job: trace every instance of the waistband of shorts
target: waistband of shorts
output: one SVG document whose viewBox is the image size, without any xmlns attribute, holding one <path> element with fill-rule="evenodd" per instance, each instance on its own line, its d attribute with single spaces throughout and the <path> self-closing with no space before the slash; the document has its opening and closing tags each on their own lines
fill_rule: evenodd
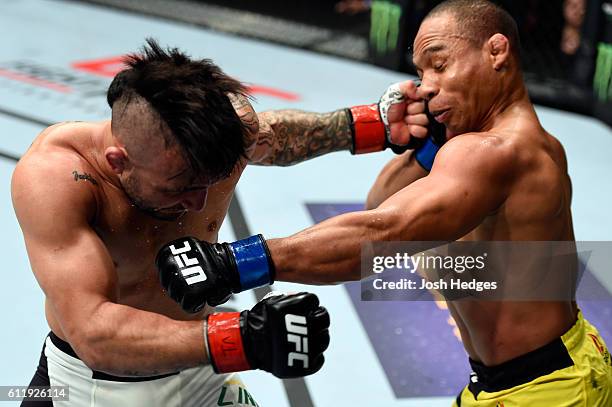
<svg viewBox="0 0 612 407">
<path fill-rule="evenodd" d="M 537 349 L 496 366 L 486 366 L 479 362 L 469 359 L 471 367 L 475 375 L 468 386 L 474 395 L 481 391 L 497 392 L 527 383 L 537 378 L 574 365 L 569 349 L 573 347 L 584 325 L 584 319 L 579 311 L 577 321 L 564 335 Z"/>
<path fill-rule="evenodd" d="M 562 341 L 570 353 L 574 352 L 580 345 L 583 341 L 585 337 L 585 333 L 587 332 L 587 327 L 592 327 L 588 321 L 584 317 L 580 309 L 578 309 L 577 319 L 573 326 L 566 332 L 561 336 Z"/>
<path fill-rule="evenodd" d="M 155 380 L 164 378 L 178 374 L 180 372 L 175 372 L 162 375 L 152 376 L 133 376 L 127 377 L 111 375 L 100 371 L 92 370 L 92 379 L 120 382 L 141 382 Z M 50 331 L 49 338 L 55 347 L 56 347 L 64 353 L 79 360 L 80 359 L 70 344 L 57 336 L 54 332 Z"/>
</svg>

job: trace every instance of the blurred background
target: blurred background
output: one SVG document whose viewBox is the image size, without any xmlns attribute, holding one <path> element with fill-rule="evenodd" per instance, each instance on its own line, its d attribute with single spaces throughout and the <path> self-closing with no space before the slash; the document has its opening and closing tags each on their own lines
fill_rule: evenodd
<svg viewBox="0 0 612 407">
<path fill-rule="evenodd" d="M 411 47 L 420 23 L 426 14 L 442 0 L 242 0 L 171 1 L 157 0 L 91 0 L 91 2 L 173 19 L 213 29 L 369 63 L 401 72 L 413 74 Z M 612 125 L 612 2 L 603 0 L 499 0 L 494 2 L 503 6 L 517 21 L 522 41 L 524 70 L 531 97 L 535 103 L 594 116 Z"/>
</svg>

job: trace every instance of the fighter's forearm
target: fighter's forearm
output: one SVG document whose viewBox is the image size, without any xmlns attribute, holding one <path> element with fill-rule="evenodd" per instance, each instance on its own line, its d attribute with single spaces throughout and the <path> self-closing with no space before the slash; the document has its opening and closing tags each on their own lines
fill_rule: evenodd
<svg viewBox="0 0 612 407">
<path fill-rule="evenodd" d="M 256 149 L 265 151 L 260 158 L 252 164 L 287 166 L 331 152 L 350 149 L 352 141 L 348 118 L 344 110 L 340 110 L 329 113 L 314 113 L 295 110 L 278 110 L 259 113 L 259 134 L 256 141 Z"/>
<path fill-rule="evenodd" d="M 465 203 L 455 205 L 456 199 L 449 199 L 450 190 L 458 189 L 453 186 L 432 188 L 432 181 L 428 182 L 424 178 L 413 183 L 387 200 L 375 209 L 349 213 L 331 218 L 287 238 L 267 240 L 277 280 L 313 284 L 327 284 L 361 279 L 361 256 L 364 243 L 375 242 L 397 242 L 401 241 L 422 242 L 412 248 L 416 251 L 435 247 L 436 241 L 453 241 L 464 235 L 480 222 L 486 212 Z M 393 251 L 395 246 L 390 246 L 386 249 Z M 382 248 L 377 248 L 377 256 Z"/>
<path fill-rule="evenodd" d="M 402 189 L 419 179 L 425 177 L 428 173 L 414 158 L 414 150 L 408 150 L 407 152 L 395 157 L 383 168 L 369 192 L 367 197 L 366 204 L 366 209 L 374 209 L 391 196 Z"/>
<path fill-rule="evenodd" d="M 151 376 L 174 372 L 208 363 L 204 342 L 203 321 L 177 321 L 156 313 L 139 310 L 128 306 L 108 302 L 102 304 L 91 318 L 91 326 L 84 330 L 86 334 L 76 336 L 77 343 L 72 343 L 76 351 L 90 368 L 119 376 Z"/>
<path fill-rule="evenodd" d="M 399 218 L 393 211 L 383 210 L 374 210 L 351 213 L 335 217 L 286 238 L 268 240 L 268 245 L 275 268 L 277 280 L 311 284 L 331 284 L 346 281 L 358 280 L 362 277 L 360 264 L 362 244 L 371 241 L 400 240 Z"/>
</svg>

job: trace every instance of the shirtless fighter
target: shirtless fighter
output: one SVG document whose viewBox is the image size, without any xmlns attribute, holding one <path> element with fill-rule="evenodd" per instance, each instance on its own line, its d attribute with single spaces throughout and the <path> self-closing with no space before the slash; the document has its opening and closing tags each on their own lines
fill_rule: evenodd
<svg viewBox="0 0 612 407">
<path fill-rule="evenodd" d="M 247 243 L 252 253 L 267 255 L 267 268 L 255 270 L 260 282 L 270 281 L 269 275 L 284 281 L 321 284 L 360 279 L 360 246 L 367 241 L 453 241 L 457 240 L 504 241 L 574 241 L 570 204 L 571 190 L 565 154 L 560 143 L 541 127 L 524 85 L 519 59 L 519 40 L 516 25 L 511 16 L 494 4 L 483 0 L 450 0 L 437 6 L 423 22 L 414 43 L 414 61 L 422 82 L 417 94 L 425 100 L 436 121 L 447 126 L 446 142 L 429 161 L 417 158 L 419 154 L 411 151 L 395 158 L 383 169 L 368 197 L 368 210 L 334 217 L 290 237 L 266 241 L 260 236 L 224 245 L 203 243 L 187 238 L 175 242 L 189 241 L 210 279 L 181 301 L 185 304 L 215 302 L 221 292 L 236 292 L 253 286 L 245 283 L 253 274 L 253 259 L 237 255 Z M 460 406 L 612 406 L 612 370 L 610 355 L 596 329 L 584 318 L 572 299 L 563 301 L 513 302 L 449 301 L 449 308 L 458 325 L 474 374 L 455 402 Z M 182 279 L 165 247 L 159 254 L 157 262 L 163 283 L 172 286 Z"/>
<path fill-rule="evenodd" d="M 397 102 L 398 87 L 391 87 L 381 105 L 360 106 L 320 115 L 291 110 L 254 113 L 242 84 L 229 77 L 208 60 L 192 60 L 177 50 L 163 50 L 151 39 L 143 53 L 128 58 L 128 68 L 116 76 L 107 92 L 113 120 L 96 123 L 73 122 L 54 125 L 41 133 L 17 165 L 12 180 L 13 203 L 25 240 L 32 269 L 46 296 L 45 309 L 51 332 L 45 343 L 38 368 L 31 385 L 70 385 L 70 406 L 163 406 L 256 405 L 236 375 L 225 373 L 260 368 L 281 377 L 305 376 L 320 370 L 329 340 L 329 316 L 313 294 L 304 293 L 272 297 L 257 304 L 250 312 L 210 314 L 210 308 L 184 311 L 162 291 L 154 266 L 154 257 L 163 243 L 186 234 L 214 243 L 244 165 L 289 165 L 332 151 L 351 150 L 356 153 L 382 150 L 389 145 L 393 133 L 426 137 L 424 104 Z M 170 247 L 187 283 L 201 282 L 205 277 L 187 245 Z M 403 90 L 416 90 L 411 82 Z M 381 124 L 381 114 L 388 126 Z"/>
</svg>

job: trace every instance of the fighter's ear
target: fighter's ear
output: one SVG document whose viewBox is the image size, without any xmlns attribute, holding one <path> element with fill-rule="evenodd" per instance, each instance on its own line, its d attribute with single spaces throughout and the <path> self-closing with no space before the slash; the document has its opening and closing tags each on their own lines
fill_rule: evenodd
<svg viewBox="0 0 612 407">
<path fill-rule="evenodd" d="M 508 38 L 502 34 L 497 33 L 490 37 L 486 44 L 486 48 L 491 62 L 493 67 L 496 71 L 500 71 L 506 66 L 510 58 L 511 50 Z"/>
<path fill-rule="evenodd" d="M 105 149 L 105 157 L 112 170 L 117 174 L 121 174 L 126 168 L 129 159 L 127 151 L 124 147 L 116 146 L 111 146 Z"/>
</svg>

